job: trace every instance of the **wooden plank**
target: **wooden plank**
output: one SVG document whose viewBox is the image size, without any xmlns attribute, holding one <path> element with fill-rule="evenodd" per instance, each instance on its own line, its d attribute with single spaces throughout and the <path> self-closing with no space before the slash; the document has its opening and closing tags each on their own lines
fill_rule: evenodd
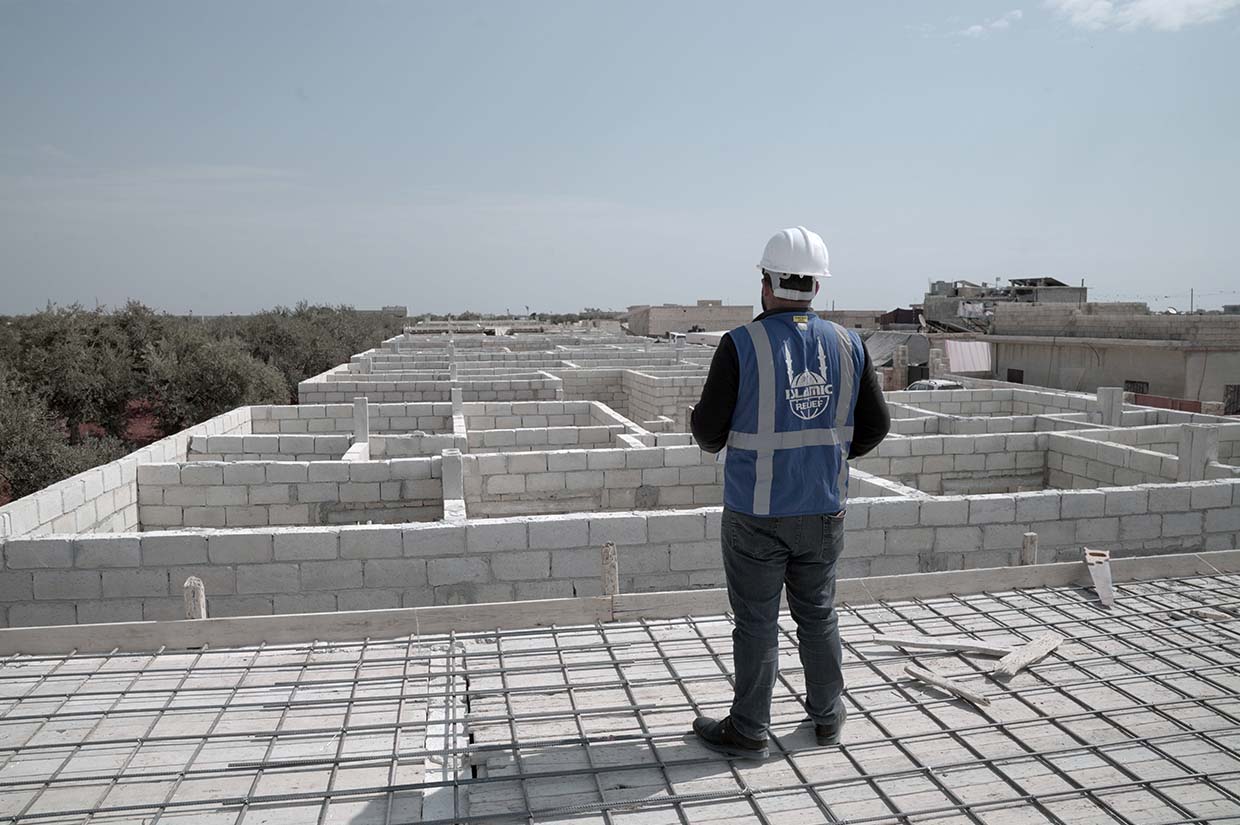
<svg viewBox="0 0 1240 825">
<path fill-rule="evenodd" d="M 874 643 L 895 646 L 907 649 L 923 649 L 970 653 L 1000 657 L 1009 655 L 1012 651 L 1011 647 L 962 638 L 926 636 L 910 636 L 885 634 L 878 634 L 869 640 Z"/>
<path fill-rule="evenodd" d="M 1035 637 L 1028 643 L 1006 655 L 996 666 L 993 672 L 996 676 L 1010 677 L 1014 676 L 1024 668 L 1030 666 L 1048 655 L 1058 647 L 1064 639 L 1054 632 L 1046 632 Z"/>
<path fill-rule="evenodd" d="M 12 628 L 0 630 L 0 655 L 24 654 L 62 654 L 74 649 L 80 652 L 106 652 L 116 648 L 127 652 L 146 651 L 164 647 L 172 649 L 219 647 L 301 643 L 313 641 L 359 641 L 366 638 L 396 638 L 414 634 L 425 635 L 513 628 L 587 624 L 611 620 L 611 599 L 606 597 L 580 597 L 514 602 L 288 615 L 214 618 L 176 621 L 70 625 L 47 627 Z"/>
<path fill-rule="evenodd" d="M 687 616 L 717 616 L 729 611 L 730 607 L 725 587 L 711 589 L 625 594 L 617 594 L 614 598 L 613 615 L 615 621 L 629 621 L 641 618 L 677 618 Z"/>
<path fill-rule="evenodd" d="M 989 706 L 990 700 L 985 696 L 955 681 L 914 665 L 909 665 L 904 669 L 907 675 L 945 691 L 977 706 Z"/>
</svg>

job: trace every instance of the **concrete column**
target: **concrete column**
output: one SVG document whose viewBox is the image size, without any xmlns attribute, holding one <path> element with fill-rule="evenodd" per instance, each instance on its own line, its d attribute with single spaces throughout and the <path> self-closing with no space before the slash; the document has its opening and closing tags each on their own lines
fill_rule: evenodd
<svg viewBox="0 0 1240 825">
<path fill-rule="evenodd" d="M 204 583 L 198 576 L 189 576 L 184 583 L 184 606 L 186 619 L 204 619 L 208 618 Z"/>
<path fill-rule="evenodd" d="M 1210 462 L 1218 460 L 1219 438 L 1219 425 L 1196 425 L 1186 424 L 1180 426 L 1177 473 L 1177 481 L 1191 481 L 1204 480 L 1206 476 L 1206 467 Z"/>
<path fill-rule="evenodd" d="M 601 590 L 603 596 L 613 596 L 619 594 L 618 563 L 616 545 L 612 542 L 608 542 L 603 545 L 601 556 L 602 578 Z"/>
<path fill-rule="evenodd" d="M 928 360 L 929 366 L 929 377 L 932 378 L 940 377 L 947 372 L 944 351 L 938 348 L 932 348 L 929 352 L 929 356 Z"/>
<path fill-rule="evenodd" d="M 893 357 L 893 361 L 891 379 L 893 384 L 892 389 L 899 390 L 905 389 L 909 385 L 908 376 L 908 349 L 907 345 L 901 345 L 896 348 Z"/>
<path fill-rule="evenodd" d="M 371 357 L 366 357 L 362 359 L 362 372 L 368 374 L 372 372 L 372 361 Z"/>
<path fill-rule="evenodd" d="M 353 444 L 369 443 L 369 414 L 367 397 L 354 397 L 353 402 L 354 407 L 353 416 Z"/>
<path fill-rule="evenodd" d="M 463 463 L 461 451 L 454 449 L 444 449 L 442 453 L 442 464 L 443 496 L 445 500 L 464 500 L 463 481 Z"/>
<path fill-rule="evenodd" d="M 451 387 L 451 394 L 452 412 L 454 417 L 458 415 L 463 415 L 463 390 L 459 387 Z"/>
<path fill-rule="evenodd" d="M 1032 565 L 1037 563 L 1038 547 L 1038 534 L 1035 532 L 1027 532 L 1023 534 L 1023 539 L 1020 557 L 1020 561 L 1021 565 Z"/>
<path fill-rule="evenodd" d="M 1101 418 L 1101 423 L 1107 426 L 1118 427 L 1122 426 L 1123 400 L 1123 389 L 1115 387 L 1098 387 L 1096 395 L 1096 402 Z"/>
<path fill-rule="evenodd" d="M 675 351 L 676 363 L 680 364 L 683 360 L 683 354 L 685 342 L 685 338 L 681 337 L 677 337 L 675 340 Z"/>
</svg>

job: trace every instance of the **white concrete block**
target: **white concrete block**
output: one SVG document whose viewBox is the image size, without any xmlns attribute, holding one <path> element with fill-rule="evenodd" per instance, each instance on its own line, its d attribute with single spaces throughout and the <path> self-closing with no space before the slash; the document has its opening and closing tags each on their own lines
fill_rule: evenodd
<svg viewBox="0 0 1240 825">
<path fill-rule="evenodd" d="M 464 557 L 466 558 L 432 558 L 427 561 L 427 581 L 432 586 L 446 585 L 462 583 L 482 583 L 490 580 L 490 568 L 486 558 Z M 378 564 L 372 561 L 367 564 Z"/>
<path fill-rule="evenodd" d="M 138 535 L 126 536 L 79 536 L 74 539 L 74 566 L 80 568 L 129 567 L 138 567 L 141 562 L 140 539 Z"/>
<path fill-rule="evenodd" d="M 550 575 L 550 552 L 546 550 L 515 552 L 498 552 L 490 556 L 492 573 L 495 579 L 504 581 L 533 580 L 547 579 Z"/>
<path fill-rule="evenodd" d="M 223 484 L 228 485 L 258 485 L 266 483 L 268 462 L 256 461 L 240 461 L 224 464 L 223 469 Z"/>
<path fill-rule="evenodd" d="M 143 566 L 164 566 L 208 563 L 207 537 L 202 533 L 154 532 L 145 534 L 141 538 L 141 561 Z"/>
<path fill-rule="evenodd" d="M 1099 517 L 1105 515 L 1106 505 L 1106 493 L 1101 490 L 1074 490 L 1061 492 L 1060 509 L 1062 519 L 1069 519 Z"/>
<path fill-rule="evenodd" d="M 524 549 L 528 547 L 528 537 L 527 524 L 524 519 L 496 519 L 483 522 L 470 523 L 465 527 L 467 553 L 488 553 L 506 550 Z"/>
<path fill-rule="evenodd" d="M 339 532 L 334 529 L 322 529 L 306 530 L 291 529 L 274 531 L 273 536 L 273 555 L 276 561 L 326 560 L 339 558 Z"/>
<path fill-rule="evenodd" d="M 101 575 L 99 571 L 79 570 L 36 570 L 33 574 L 33 592 L 36 600 L 61 600 L 96 599 L 101 596 Z"/>
<path fill-rule="evenodd" d="M 69 568 L 73 565 L 74 557 L 73 546 L 68 538 L 21 538 L 9 540 L 2 545 L 4 558 L 9 569 Z"/>
<path fill-rule="evenodd" d="M 918 525 L 920 518 L 920 501 L 909 499 L 898 499 L 894 497 L 878 499 L 871 501 L 868 523 L 870 528 L 903 527 L 909 527 Z"/>
<path fill-rule="evenodd" d="M 403 541 L 403 552 L 405 557 L 417 557 L 441 555 L 460 555 L 466 553 L 466 528 L 462 525 L 428 525 L 408 525 L 401 529 Z"/>
<path fill-rule="evenodd" d="M 153 463 L 137 465 L 137 477 L 139 485 L 175 485 L 180 484 L 181 466 L 175 463 L 160 464 Z"/>
<path fill-rule="evenodd" d="M 180 483 L 188 485 L 223 485 L 223 465 L 219 463 L 208 463 L 204 462 L 185 464 L 181 466 Z"/>
<path fill-rule="evenodd" d="M 970 507 L 969 524 L 983 524 L 1009 522 L 1015 520 L 1015 499 L 1010 495 L 996 494 L 969 496 Z"/>
<path fill-rule="evenodd" d="M 590 544 L 588 516 L 583 515 L 538 517 L 530 520 L 528 524 L 529 547 L 541 549 L 554 549 L 580 547 Z"/>
<path fill-rule="evenodd" d="M 591 516 L 589 522 L 589 530 L 590 544 L 601 547 L 603 543 L 611 541 L 618 545 L 643 544 L 647 542 L 647 532 L 646 519 L 640 515 L 618 514 L 599 514 Z"/>
</svg>

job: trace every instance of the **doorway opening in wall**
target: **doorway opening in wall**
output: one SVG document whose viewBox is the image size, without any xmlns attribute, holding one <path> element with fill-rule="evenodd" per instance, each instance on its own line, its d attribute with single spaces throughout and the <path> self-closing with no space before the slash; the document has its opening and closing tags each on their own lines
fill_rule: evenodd
<svg viewBox="0 0 1240 825">
<path fill-rule="evenodd" d="M 1123 386 L 1125 392 L 1129 392 L 1143 394 L 1149 394 L 1149 381 L 1135 381 L 1125 380 Z"/>
<path fill-rule="evenodd" d="M 1007 382 L 1012 383 L 1017 383 L 1024 384 L 1024 373 L 1023 369 L 1019 369 L 1007 368 Z"/>
<path fill-rule="evenodd" d="M 1240 415 L 1240 384 L 1228 384 L 1224 386 L 1224 415 Z"/>
</svg>

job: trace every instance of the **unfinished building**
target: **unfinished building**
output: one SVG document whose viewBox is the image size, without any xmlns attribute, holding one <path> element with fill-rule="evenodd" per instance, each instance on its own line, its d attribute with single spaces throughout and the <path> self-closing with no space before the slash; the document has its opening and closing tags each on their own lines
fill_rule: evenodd
<svg viewBox="0 0 1240 825">
<path fill-rule="evenodd" d="M 694 714 L 723 708 L 729 699 L 730 627 L 719 547 L 723 464 L 694 446 L 686 425 L 712 357 L 710 346 L 561 330 L 505 335 L 404 334 L 300 385 L 298 405 L 240 408 L 0 509 L 0 819 L 12 821 L 444 822 L 795 822 L 1030 821 L 1198 822 L 1240 817 L 1235 736 L 1237 541 L 1240 537 L 1240 424 L 1227 418 L 1137 406 L 1118 388 L 1087 394 L 1016 388 L 961 377 L 968 390 L 890 393 L 893 435 L 853 467 L 839 593 L 852 718 L 841 747 L 819 748 L 804 728 L 792 625 L 782 635 L 774 759 L 753 768 L 718 760 L 684 737 Z M 1000 679 L 973 655 L 884 650 L 873 635 L 912 630 L 1016 647 L 1048 629 L 1068 637 L 1061 649 L 1014 679 Z M 990 703 L 976 708 L 904 678 L 910 663 L 970 681 Z M 1083 546 L 1112 552 L 1117 605 L 1098 605 L 1079 559 Z M 188 619 L 183 584 L 194 577 L 205 591 L 205 618 Z"/>
</svg>

